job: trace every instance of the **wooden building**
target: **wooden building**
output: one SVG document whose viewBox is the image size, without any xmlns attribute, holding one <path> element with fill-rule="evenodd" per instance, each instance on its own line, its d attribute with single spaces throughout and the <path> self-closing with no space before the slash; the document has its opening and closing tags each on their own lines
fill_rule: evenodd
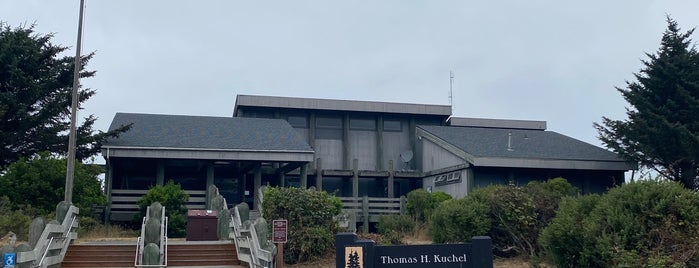
<svg viewBox="0 0 699 268">
<path fill-rule="evenodd" d="M 136 210 L 135 201 L 151 187 L 172 180 L 180 184 L 191 195 L 189 208 L 202 208 L 208 200 L 206 190 L 208 185 L 216 185 L 230 205 L 243 201 L 255 205 L 259 185 L 277 185 L 297 187 L 312 187 L 342 196 L 398 197 L 418 188 L 446 192 L 459 198 L 475 188 L 493 183 L 523 184 L 531 180 L 542 180 L 562 176 L 584 191 L 599 192 L 623 182 L 624 172 L 632 168 L 615 154 L 597 147 L 551 131 L 546 131 L 546 122 L 537 121 L 477 119 L 451 117 L 451 108 L 446 105 L 438 105 L 238 95 L 232 117 L 211 117 L 117 113 L 110 128 L 132 123 L 132 129 L 119 137 L 108 141 L 101 149 L 108 166 L 106 185 L 111 220 L 130 220 Z"/>
</svg>

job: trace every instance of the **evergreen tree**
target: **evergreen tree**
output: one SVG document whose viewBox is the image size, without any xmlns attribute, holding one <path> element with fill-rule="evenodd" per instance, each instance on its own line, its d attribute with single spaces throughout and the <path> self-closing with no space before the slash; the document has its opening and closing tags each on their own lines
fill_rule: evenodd
<svg viewBox="0 0 699 268">
<path fill-rule="evenodd" d="M 357 252 L 358 251 L 354 251 L 349 254 L 349 259 L 347 264 L 347 268 L 361 268 L 361 266 L 359 262 L 359 256 Z"/>
<path fill-rule="evenodd" d="M 4 173 L 0 175 L 0 195 L 8 197 L 11 202 L 11 209 L 15 210 L 25 207 L 32 207 L 38 210 L 39 214 L 44 215 L 54 212 L 57 204 L 64 199 L 65 176 L 67 164 L 65 159 L 60 159 L 43 152 L 29 159 L 23 158 L 9 165 Z M 74 193 L 73 203 L 79 208 L 82 215 L 90 215 L 92 205 L 106 205 L 106 198 L 102 190 L 98 175 L 104 172 L 98 165 L 87 165 L 77 162 L 75 166 Z"/>
<path fill-rule="evenodd" d="M 695 189 L 699 186 L 697 178 L 699 163 L 699 56 L 690 38 L 694 29 L 682 33 L 675 20 L 667 18 L 668 27 L 663 35 L 660 48 L 655 54 L 646 53 L 648 60 L 642 60 L 644 67 L 635 76 L 636 81 L 626 82 L 626 88 L 616 88 L 630 105 L 626 112 L 628 120 L 614 120 L 604 117 L 602 123 L 593 125 L 598 131 L 600 140 L 609 148 L 631 161 L 638 163 L 642 166 L 654 169 L 666 178 L 682 183 L 686 188 Z"/>
<path fill-rule="evenodd" d="M 38 34 L 34 32 L 33 26 L 12 28 L 0 21 L 0 169 L 23 157 L 29 158 L 40 152 L 47 151 L 56 154 L 66 154 L 68 145 L 68 132 L 70 125 L 70 113 L 74 65 L 74 57 L 60 55 L 68 48 L 51 43 L 52 34 Z M 77 126 L 77 139 L 76 158 L 81 161 L 98 153 L 100 143 L 109 137 L 125 131 L 129 127 L 123 127 L 115 131 L 104 133 L 95 133 L 92 127 L 96 119 L 92 114 L 83 119 L 83 124 Z M 93 55 L 92 53 L 81 57 L 81 78 L 94 77 L 95 71 L 84 71 L 85 67 Z M 83 88 L 79 90 L 78 102 L 81 104 L 96 93 L 91 89 Z"/>
</svg>

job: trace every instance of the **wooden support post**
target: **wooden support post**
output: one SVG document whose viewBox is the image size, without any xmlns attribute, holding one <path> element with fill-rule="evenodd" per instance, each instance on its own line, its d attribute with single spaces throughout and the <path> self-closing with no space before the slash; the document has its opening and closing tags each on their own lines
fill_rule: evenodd
<svg viewBox="0 0 699 268">
<path fill-rule="evenodd" d="M 112 198 L 113 178 L 113 165 L 111 165 L 111 160 L 107 157 L 106 163 L 105 186 L 106 195 L 107 199 L 107 203 L 104 212 L 104 222 L 102 223 L 106 224 L 110 219 L 111 207 Z"/>
<path fill-rule="evenodd" d="M 363 215 L 363 224 L 362 229 L 364 233 L 368 233 L 369 231 L 369 203 L 368 196 L 366 195 L 364 196 L 363 197 L 362 211 Z"/>
<path fill-rule="evenodd" d="M 358 160 L 356 159 L 354 159 L 353 164 L 353 171 L 352 190 L 352 195 L 356 200 L 358 197 L 359 186 L 358 169 Z"/>
<path fill-rule="evenodd" d="M 322 160 L 321 158 L 317 158 L 316 163 L 316 190 L 321 191 L 323 190 L 323 184 L 322 179 L 323 181 L 322 168 Z"/>
<path fill-rule="evenodd" d="M 276 243 L 277 247 L 276 262 L 276 266 L 274 267 L 283 268 L 284 266 L 283 254 L 284 250 L 284 243 Z"/>
<path fill-rule="evenodd" d="M 300 168 L 300 188 L 305 189 L 308 187 L 307 184 L 307 168 L 308 164 L 306 163 L 304 163 Z"/>
<path fill-rule="evenodd" d="M 350 153 L 350 140 L 349 136 L 350 132 L 350 121 L 349 116 L 347 113 L 344 117 L 343 122 L 343 168 L 345 169 L 349 169 Z"/>
<path fill-rule="evenodd" d="M 207 208 L 211 207 L 211 201 L 214 197 L 215 196 L 211 196 L 209 189 L 213 184 L 214 186 L 214 166 L 211 162 L 207 165 L 206 182 L 206 203 L 205 203 Z"/>
<path fill-rule="evenodd" d="M 352 187 L 352 194 L 354 202 L 354 206 L 355 210 L 353 214 L 355 214 L 355 226 L 356 224 L 356 220 L 358 219 L 359 215 L 359 209 L 358 211 L 359 206 L 358 185 L 359 185 L 358 178 L 358 160 L 354 158 L 353 164 L 353 168 Z"/>
<path fill-rule="evenodd" d="M 261 179 L 262 171 L 260 166 L 258 164 L 253 170 L 254 174 L 253 191 L 253 208 L 250 209 L 253 210 L 258 210 L 261 205 L 259 202 L 259 190 L 261 187 Z"/>
<path fill-rule="evenodd" d="M 401 215 L 405 215 L 407 212 L 407 200 L 406 196 L 401 196 L 400 199 L 400 213 Z"/>
<path fill-rule="evenodd" d="M 394 196 L 394 174 L 393 161 L 391 160 L 390 159 L 388 164 L 389 166 L 389 173 L 387 185 L 387 197 L 389 198 L 393 198 Z"/>
<path fill-rule="evenodd" d="M 383 153 L 383 118 L 380 114 L 377 118 L 376 123 L 376 130 L 377 128 L 376 137 L 376 170 L 380 171 L 384 170 L 383 161 L 384 154 Z"/>
<path fill-rule="evenodd" d="M 160 186 L 164 185 L 164 159 L 163 161 L 162 159 L 157 161 L 156 176 L 156 185 Z"/>
</svg>

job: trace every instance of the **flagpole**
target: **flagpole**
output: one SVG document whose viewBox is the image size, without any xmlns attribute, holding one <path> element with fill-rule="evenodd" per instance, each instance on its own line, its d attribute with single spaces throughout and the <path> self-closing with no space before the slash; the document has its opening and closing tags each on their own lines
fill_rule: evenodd
<svg viewBox="0 0 699 268">
<path fill-rule="evenodd" d="M 76 53 L 74 65 L 74 71 L 71 108 L 71 117 L 69 137 L 68 154 L 65 187 L 65 202 L 72 203 L 73 182 L 74 180 L 75 166 L 76 134 L 77 136 L 76 130 L 77 112 L 78 98 L 79 78 L 81 63 L 81 45 L 84 5 L 84 0 L 80 0 L 80 5 L 78 29 L 77 38 Z"/>
</svg>

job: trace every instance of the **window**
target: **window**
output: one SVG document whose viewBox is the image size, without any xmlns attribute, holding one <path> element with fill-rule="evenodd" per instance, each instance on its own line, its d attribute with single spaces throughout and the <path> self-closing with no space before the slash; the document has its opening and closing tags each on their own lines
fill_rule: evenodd
<svg viewBox="0 0 699 268">
<path fill-rule="evenodd" d="M 383 130 L 386 131 L 391 131 L 398 132 L 402 131 L 402 126 L 401 121 L 395 120 L 384 120 L 383 123 Z"/>
<path fill-rule="evenodd" d="M 317 117 L 319 118 L 316 118 L 316 128 L 333 129 L 342 129 L 342 122 L 341 118 L 322 117 Z"/>
<path fill-rule="evenodd" d="M 446 180 L 448 181 L 446 182 L 460 182 L 461 176 L 461 172 L 454 172 L 450 178 Z"/>
<path fill-rule="evenodd" d="M 308 122 L 307 117 L 303 116 L 288 116 L 287 119 L 287 121 L 292 127 L 297 128 L 307 128 L 308 126 Z"/>
<path fill-rule="evenodd" d="M 317 117 L 315 123 L 316 127 L 315 138 L 317 139 L 321 139 L 342 140 L 343 136 L 343 123 L 341 118 L 337 117 Z"/>
<path fill-rule="evenodd" d="M 350 119 L 350 129 L 355 130 L 376 130 L 376 125 L 375 120 L 371 119 L 370 119 L 351 118 L 353 119 Z"/>
</svg>

